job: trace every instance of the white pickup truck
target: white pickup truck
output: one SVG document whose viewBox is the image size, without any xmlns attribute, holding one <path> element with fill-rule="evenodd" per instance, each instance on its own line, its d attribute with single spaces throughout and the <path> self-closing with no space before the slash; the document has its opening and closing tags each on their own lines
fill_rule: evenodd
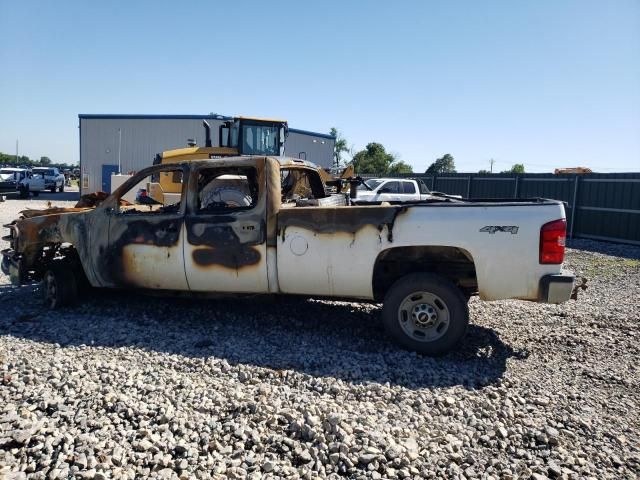
<svg viewBox="0 0 640 480">
<path fill-rule="evenodd" d="M 140 171 L 96 206 L 23 212 L 23 217 L 8 225 L 10 248 L 3 252 L 2 268 L 16 284 L 40 280 L 45 301 L 52 309 L 73 302 L 79 285 L 88 283 L 94 287 L 183 291 L 217 294 L 286 294 L 383 302 L 382 319 L 389 334 L 405 347 L 431 356 L 449 352 L 463 338 L 469 319 L 468 298 L 476 294 L 483 300 L 515 299 L 556 303 L 567 301 L 574 292 L 574 275 L 562 270 L 566 224 L 563 203 L 554 200 L 470 201 L 435 195 L 421 204 L 352 206 L 348 194 L 329 195 L 314 164 L 284 157 L 248 156 L 157 165 Z M 182 185 L 177 194 L 162 196 L 139 195 L 135 205 L 122 200 L 126 194 L 165 176 Z M 81 206 L 90 200 L 83 197 Z"/>
<path fill-rule="evenodd" d="M 416 202 L 428 200 L 431 196 L 429 191 L 425 184 L 421 180 L 411 179 L 389 178 L 377 178 L 365 180 L 358 188 L 358 193 L 354 203 L 359 204 L 379 204 L 384 202 L 393 203 Z"/>
<path fill-rule="evenodd" d="M 60 172 L 58 168 L 54 167 L 33 167 L 33 174 L 38 174 L 43 176 L 45 180 L 46 188 L 50 190 L 52 193 L 59 192 L 63 192 L 65 184 L 65 176 Z"/>
<path fill-rule="evenodd" d="M 45 190 L 45 180 L 42 175 L 34 174 L 29 169 L 21 168 L 7 168 L 0 169 L 0 191 L 19 191 L 21 198 L 27 198 L 31 192 L 34 196 L 38 196 L 40 192 Z"/>
</svg>

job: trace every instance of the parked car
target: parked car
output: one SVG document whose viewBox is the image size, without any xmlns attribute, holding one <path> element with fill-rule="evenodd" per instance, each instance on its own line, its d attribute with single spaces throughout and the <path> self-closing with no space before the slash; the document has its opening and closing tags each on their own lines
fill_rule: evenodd
<svg viewBox="0 0 640 480">
<path fill-rule="evenodd" d="M 379 204 L 383 202 L 395 203 L 424 201 L 431 198 L 430 192 L 422 180 L 418 179 L 378 178 L 365 180 L 358 188 L 358 193 L 357 198 L 353 201 L 357 204 Z"/>
<path fill-rule="evenodd" d="M 49 189 L 52 193 L 59 192 L 63 192 L 65 184 L 65 179 L 64 175 L 60 172 L 58 168 L 54 167 L 34 167 L 32 170 L 34 174 L 38 173 L 43 175 L 45 180 L 46 189 Z"/>
<path fill-rule="evenodd" d="M 345 194 L 327 195 L 318 168 L 309 162 L 281 157 L 250 156 L 159 164 L 140 171 L 95 207 L 21 212 L 23 217 L 8 225 L 10 248 L 3 251 L 2 268 L 16 285 L 41 280 L 43 297 L 50 309 L 73 303 L 83 286 L 220 294 L 289 294 L 313 297 L 356 299 L 383 302 L 382 319 L 388 333 L 406 348 L 430 355 L 443 354 L 453 349 L 465 334 L 469 320 L 468 299 L 475 294 L 483 300 L 516 299 L 558 304 L 574 296 L 575 275 L 562 269 L 566 231 L 564 203 L 548 199 L 462 200 L 436 195 L 428 202 L 405 205 L 353 206 Z M 181 188 L 172 194 L 164 194 L 153 179 L 164 176 L 179 180 Z M 133 204 L 123 199 L 142 188 L 149 192 Z M 155 189 L 154 202 L 147 201 Z"/>
<path fill-rule="evenodd" d="M 37 197 L 40 192 L 45 190 L 45 180 L 43 175 L 38 174 L 34 174 L 31 170 L 23 168 L 2 168 L 0 171 L 0 191 L 18 191 L 23 199 L 28 197 L 30 193 Z"/>
</svg>

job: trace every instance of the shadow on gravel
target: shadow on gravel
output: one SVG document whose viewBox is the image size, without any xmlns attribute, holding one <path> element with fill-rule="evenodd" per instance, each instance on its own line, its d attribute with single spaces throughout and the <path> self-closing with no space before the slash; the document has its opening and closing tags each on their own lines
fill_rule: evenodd
<svg viewBox="0 0 640 480">
<path fill-rule="evenodd" d="M 630 259 L 640 259 L 640 246 L 625 244 L 599 241 L 584 239 L 574 239 L 570 240 L 567 240 L 567 247 L 573 249 L 587 251 L 612 256 Z"/>
<path fill-rule="evenodd" d="M 380 308 L 375 305 L 341 302 L 327 302 L 284 297 L 214 300 L 146 297 L 122 292 L 94 292 L 91 299 L 75 308 L 51 312 L 41 307 L 33 287 L 0 286 L 0 303 L 3 313 L 0 319 L 0 334 L 63 346 L 107 347 L 111 348 L 128 347 L 154 352 L 174 354 L 190 358 L 224 360 L 231 364 L 251 365 L 272 370 L 261 372 L 262 377 L 276 370 L 290 370 L 314 377 L 332 377 L 356 384 L 372 382 L 400 385 L 412 389 L 459 385 L 469 389 L 480 388 L 498 381 L 505 372 L 507 359 L 525 357 L 503 342 L 493 329 L 471 325 L 465 341 L 457 352 L 438 358 L 423 357 L 396 347 L 385 333 L 379 318 Z"/>
</svg>

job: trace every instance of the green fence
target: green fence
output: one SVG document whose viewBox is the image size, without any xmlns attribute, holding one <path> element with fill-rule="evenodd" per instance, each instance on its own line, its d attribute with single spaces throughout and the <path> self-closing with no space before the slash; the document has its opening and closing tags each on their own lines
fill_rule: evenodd
<svg viewBox="0 0 640 480">
<path fill-rule="evenodd" d="M 640 173 L 624 173 L 569 175 L 539 174 L 523 174 L 519 175 L 503 174 L 472 174 L 458 173 L 439 176 L 430 176 L 422 174 L 390 175 L 384 176 L 421 178 L 431 190 L 458 195 L 472 199 L 503 198 L 529 198 L 538 197 L 556 199 L 565 202 L 569 236 L 620 242 L 640 245 Z M 375 175 L 362 175 L 367 179 Z"/>
</svg>

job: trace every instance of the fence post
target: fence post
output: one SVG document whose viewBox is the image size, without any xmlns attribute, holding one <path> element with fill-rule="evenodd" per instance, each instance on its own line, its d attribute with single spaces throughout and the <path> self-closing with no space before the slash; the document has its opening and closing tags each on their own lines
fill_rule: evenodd
<svg viewBox="0 0 640 480">
<path fill-rule="evenodd" d="M 435 173 L 432 177 L 431 188 L 432 191 L 436 190 L 435 189 Z"/>
<path fill-rule="evenodd" d="M 466 198 L 470 198 L 471 187 L 472 177 L 470 176 L 468 177 L 467 188 L 467 193 Z"/>
<path fill-rule="evenodd" d="M 519 180 L 520 176 L 518 175 L 516 175 L 515 180 L 514 196 L 517 200 L 518 196 Z"/>
<path fill-rule="evenodd" d="M 577 197 L 579 178 L 578 174 L 575 174 L 573 198 L 571 210 L 570 234 L 570 238 L 573 239 L 574 237 L 574 224 L 577 211 L 576 203 Z"/>
</svg>

